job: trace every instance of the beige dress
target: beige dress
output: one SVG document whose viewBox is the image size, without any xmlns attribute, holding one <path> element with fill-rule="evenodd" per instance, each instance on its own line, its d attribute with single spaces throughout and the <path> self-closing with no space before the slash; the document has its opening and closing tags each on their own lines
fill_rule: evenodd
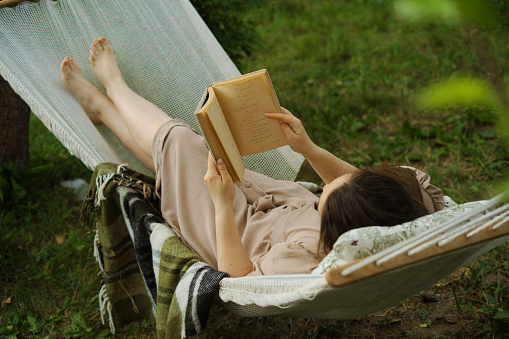
<svg viewBox="0 0 509 339">
<path fill-rule="evenodd" d="M 234 202 L 234 215 L 242 242 L 253 264 L 253 270 L 249 275 L 263 275 L 309 273 L 316 267 L 326 254 L 317 252 L 319 235 L 320 219 L 315 206 L 318 201 L 317 197 L 297 183 L 272 179 L 266 176 L 247 170 L 243 182 L 236 185 L 236 194 Z M 214 206 L 203 180 L 207 170 L 208 151 L 204 139 L 181 120 L 173 120 L 164 124 L 155 135 L 152 150 L 156 172 L 156 190 L 161 200 L 161 208 L 163 216 L 180 238 L 207 263 L 217 269 Z"/>
</svg>

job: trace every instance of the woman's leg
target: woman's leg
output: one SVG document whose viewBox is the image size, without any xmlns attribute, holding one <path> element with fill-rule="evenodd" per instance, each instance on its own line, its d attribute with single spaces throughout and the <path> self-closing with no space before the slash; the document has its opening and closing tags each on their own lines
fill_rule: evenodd
<svg viewBox="0 0 509 339">
<path fill-rule="evenodd" d="M 123 79 L 117 63 L 116 55 L 111 45 L 107 39 L 103 38 L 95 39 L 91 47 L 89 58 L 93 71 L 100 83 L 105 89 L 108 96 L 120 113 L 122 118 L 134 141 L 138 146 L 148 157 L 152 158 L 152 142 L 155 134 L 161 125 L 165 122 L 171 119 L 169 116 L 156 106 L 140 96 L 130 89 Z"/>
<path fill-rule="evenodd" d="M 152 158 L 139 148 L 138 144 L 134 142 L 132 137 L 119 112 L 111 100 L 107 97 L 84 78 L 78 65 L 71 58 L 66 57 L 61 64 L 62 80 L 63 84 L 68 88 L 76 99 L 80 101 L 86 113 L 94 124 L 104 123 L 120 140 L 146 167 L 154 171 L 154 166 Z"/>
</svg>

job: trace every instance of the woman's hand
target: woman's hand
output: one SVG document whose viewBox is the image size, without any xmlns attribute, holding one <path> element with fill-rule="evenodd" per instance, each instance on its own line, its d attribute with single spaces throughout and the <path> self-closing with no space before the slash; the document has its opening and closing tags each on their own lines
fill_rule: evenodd
<svg viewBox="0 0 509 339">
<path fill-rule="evenodd" d="M 290 111 L 282 108 L 283 113 L 274 113 L 264 114 L 267 118 L 279 120 L 291 148 L 296 152 L 300 153 L 305 156 L 311 165 L 326 184 L 330 183 L 338 177 L 355 171 L 358 169 L 327 151 L 315 145 L 308 136 L 300 120 L 294 116 Z"/>
<path fill-rule="evenodd" d="M 208 170 L 204 178 L 205 185 L 208 189 L 216 209 L 224 207 L 233 207 L 233 201 L 235 197 L 235 188 L 232 180 L 222 159 L 217 160 L 217 168 L 214 162 L 212 155 L 209 152 L 208 161 Z"/>
<path fill-rule="evenodd" d="M 233 206 L 233 201 L 235 197 L 235 187 L 223 161 L 219 159 L 216 166 L 212 156 L 209 152 L 208 163 L 208 170 L 203 180 L 209 191 L 215 207 L 216 243 L 218 270 L 226 272 L 232 277 L 237 277 L 244 276 L 253 270 L 253 265 L 242 243 L 237 227 L 234 215 Z"/>
<path fill-rule="evenodd" d="M 279 121 L 288 141 L 291 148 L 296 152 L 300 153 L 305 156 L 312 150 L 315 145 L 314 144 L 307 134 L 301 121 L 297 118 L 288 110 L 282 107 L 282 113 L 268 113 L 264 115 L 270 119 L 275 119 L 279 120 Z"/>
</svg>

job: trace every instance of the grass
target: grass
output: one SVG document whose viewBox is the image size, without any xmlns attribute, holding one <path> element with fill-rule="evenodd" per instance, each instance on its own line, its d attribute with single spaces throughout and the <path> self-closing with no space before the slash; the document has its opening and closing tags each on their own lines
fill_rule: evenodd
<svg viewBox="0 0 509 339">
<path fill-rule="evenodd" d="M 312 2 L 286 1 L 282 2 L 266 2 L 259 11 L 251 13 L 251 18 L 259 23 L 259 33 L 266 42 L 267 50 L 245 64 L 248 71 L 266 67 L 271 74 L 282 104 L 304 120 L 309 133 L 316 142 L 360 166 L 376 165 L 383 162 L 413 164 L 432 173 L 434 182 L 447 189 L 447 193 L 461 201 L 480 199 L 500 177 L 500 168 L 504 168 L 508 157 L 495 135 L 493 128 L 494 114 L 482 109 L 426 113 L 412 107 L 412 97 L 417 90 L 446 77 L 463 74 L 480 75 L 465 35 L 458 28 L 428 24 L 419 26 L 402 22 L 393 14 L 390 1 L 341 1 L 337 2 L 321 1 Z M 491 37 L 493 45 L 505 47 L 500 53 L 507 53 L 502 37 Z M 479 145 L 488 142 L 497 152 L 483 150 Z M 467 180 L 480 184 L 464 185 Z"/>
<path fill-rule="evenodd" d="M 416 25 L 403 22 L 394 15 L 390 1 L 318 1 L 288 0 L 284 1 L 264 1 L 245 15 L 255 23 L 264 46 L 241 64 L 245 72 L 267 67 L 283 105 L 303 120 L 312 139 L 344 159 L 362 167 L 384 163 L 412 165 L 430 173 L 433 182 L 458 202 L 486 199 L 495 195 L 509 174 L 507 141 L 501 140 L 496 131 L 497 115 L 480 107 L 464 109 L 452 108 L 437 112 L 423 112 L 413 107 L 412 98 L 421 88 L 451 76 L 482 74 L 464 33 L 456 27 L 431 24 Z M 81 226 L 79 219 L 81 206 L 73 193 L 59 185 L 59 181 L 77 178 L 90 179 L 91 172 L 69 154 L 53 136 L 33 116 L 30 128 L 30 167 L 46 166 L 46 174 L 28 188 L 15 208 L 12 220 L 1 219 L 0 274 L 0 337 L 113 337 L 106 326 L 101 325 L 97 296 L 100 280 L 92 249 L 93 234 Z M 214 305 L 203 337 L 298 338 L 351 337 L 501 337 L 509 331 L 508 278 L 509 254 L 506 246 L 501 246 L 426 290 L 441 295 L 440 303 L 423 303 L 419 294 L 390 309 L 358 319 L 343 321 L 310 319 L 242 318 L 231 314 L 218 303 Z M 485 35 L 503 69 L 507 74 L 509 53 L 506 34 L 498 30 Z M 137 323 L 121 331 L 121 337 L 153 337 L 155 328 L 149 323 Z M 507 10 L 499 8 L 501 15 L 507 15 Z"/>
</svg>

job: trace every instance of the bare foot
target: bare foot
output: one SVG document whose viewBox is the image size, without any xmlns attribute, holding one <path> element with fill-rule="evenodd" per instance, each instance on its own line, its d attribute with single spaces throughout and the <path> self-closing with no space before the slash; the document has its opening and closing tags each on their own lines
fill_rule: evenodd
<svg viewBox="0 0 509 339">
<path fill-rule="evenodd" d="M 66 57 L 61 64 L 62 83 L 68 88 L 76 99 L 79 100 L 91 121 L 95 124 L 101 123 L 100 115 L 103 110 L 108 108 L 114 104 L 100 91 L 84 78 L 79 67 L 72 58 Z"/>
<path fill-rule="evenodd" d="M 101 85 L 105 88 L 107 93 L 113 86 L 125 84 L 117 63 L 116 54 L 107 38 L 102 37 L 94 40 L 91 46 L 89 58 L 93 71 Z"/>
</svg>

